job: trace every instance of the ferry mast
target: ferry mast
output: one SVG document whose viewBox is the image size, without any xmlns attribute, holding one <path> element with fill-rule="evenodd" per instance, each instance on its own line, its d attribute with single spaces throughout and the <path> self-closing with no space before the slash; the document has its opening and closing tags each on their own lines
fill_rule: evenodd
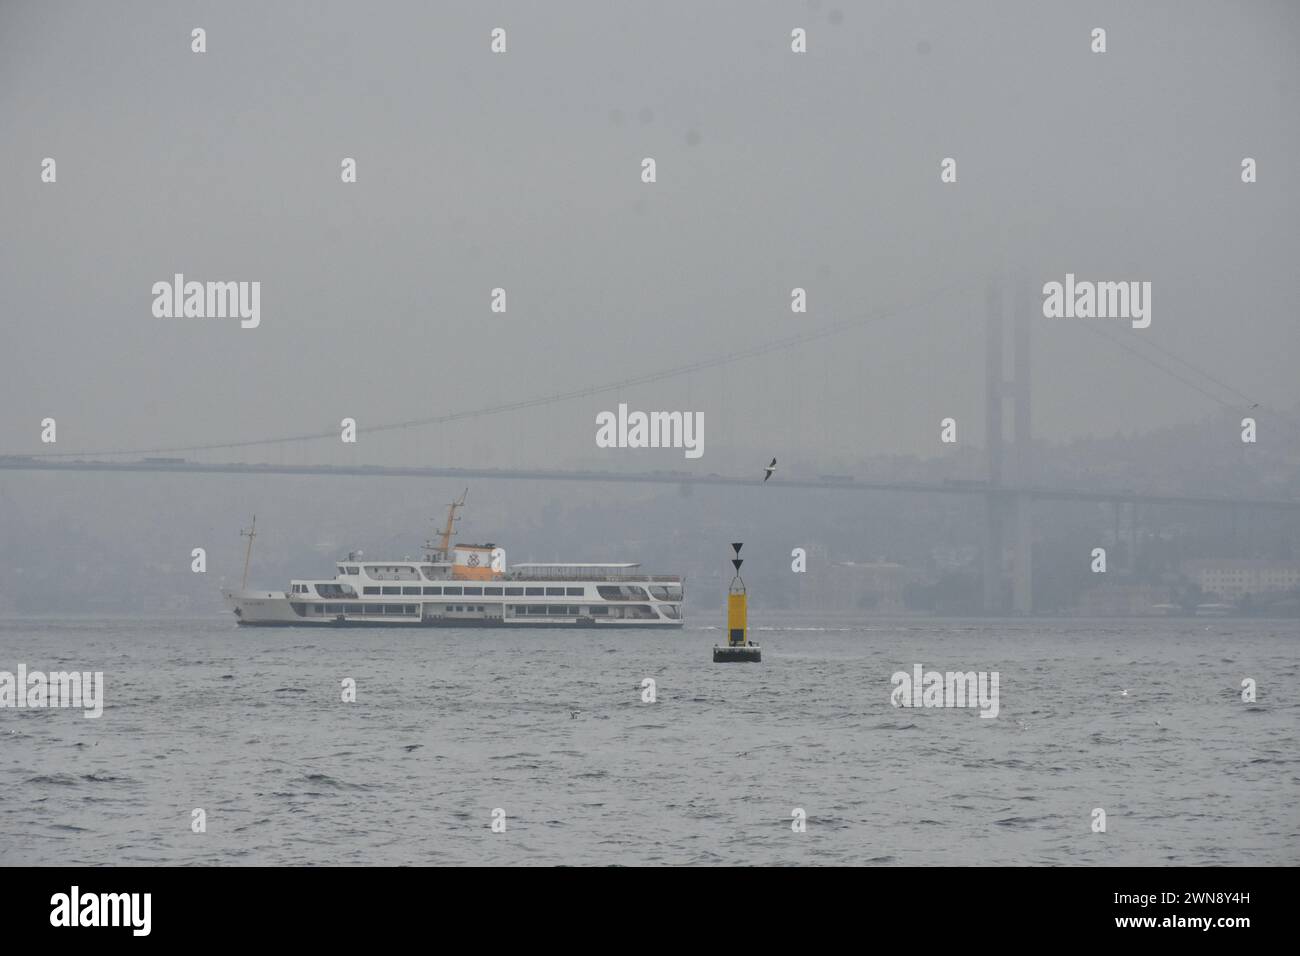
<svg viewBox="0 0 1300 956">
<path fill-rule="evenodd" d="M 455 523 L 458 511 L 463 507 L 467 496 L 468 489 L 465 489 L 461 496 L 449 504 L 446 522 L 437 545 L 432 541 L 426 541 L 425 546 L 427 552 L 426 561 L 449 561 L 451 541 L 455 528 Z"/>
<path fill-rule="evenodd" d="M 248 543 L 247 547 L 242 579 L 241 590 L 247 590 L 247 578 L 251 554 L 251 550 L 256 533 L 255 528 L 256 517 L 254 513 L 252 523 L 249 529 L 240 531 L 240 535 L 248 537 Z"/>
</svg>

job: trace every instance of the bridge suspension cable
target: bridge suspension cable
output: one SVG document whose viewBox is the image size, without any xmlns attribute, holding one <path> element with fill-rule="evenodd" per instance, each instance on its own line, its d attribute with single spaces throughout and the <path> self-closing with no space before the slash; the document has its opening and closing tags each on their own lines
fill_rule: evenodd
<svg viewBox="0 0 1300 956">
<path fill-rule="evenodd" d="M 1217 395 L 1132 345 L 1122 341 L 1099 326 L 1080 323 L 1088 330 L 1114 345 L 1136 356 L 1144 362 L 1162 371 L 1167 375 L 1177 380 L 1224 407 L 1240 407 L 1240 402 L 1225 400 L 1221 395 Z M 1238 389 L 1154 342 L 1144 338 L 1143 344 L 1157 351 L 1182 365 L 1187 369 L 1226 392 L 1231 393 L 1252 408 L 1257 402 Z"/>
<path fill-rule="evenodd" d="M 366 433 L 395 431 L 473 419 L 562 402 L 670 379 L 705 369 L 716 368 L 768 354 L 783 351 L 895 317 L 933 303 L 956 289 L 970 287 L 970 279 L 961 279 L 931 288 L 929 292 L 915 299 L 874 310 L 863 315 L 747 348 L 617 381 L 446 414 L 367 426 Z M 312 433 L 214 443 L 131 449 L 35 453 L 28 457 L 36 458 L 101 457 L 211 451 L 338 438 L 336 428 Z"/>
</svg>

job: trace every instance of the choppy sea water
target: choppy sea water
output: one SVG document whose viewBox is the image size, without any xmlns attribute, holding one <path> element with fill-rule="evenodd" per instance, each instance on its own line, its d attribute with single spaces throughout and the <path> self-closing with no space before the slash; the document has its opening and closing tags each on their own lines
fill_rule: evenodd
<svg viewBox="0 0 1300 956">
<path fill-rule="evenodd" d="M 1069 864 L 1295 864 L 1300 861 L 1300 635 L 1294 622 L 1191 620 L 1155 622 L 919 622 L 756 629 L 765 656 L 761 665 L 712 664 L 709 650 L 722 631 L 697 627 L 671 633 L 565 631 L 236 629 L 229 621 L 15 620 L 0 622 L 0 670 L 103 670 L 106 702 L 101 719 L 86 719 L 76 710 L 0 710 L 0 864 Z M 920 663 L 928 669 L 999 671 L 1000 713 L 988 720 L 973 709 L 903 709 L 890 706 L 891 674 Z M 355 678 L 358 700 L 343 704 L 340 681 Z M 1246 676 L 1259 684 L 1255 704 L 1240 699 Z M 192 809 L 206 811 L 206 833 L 191 832 Z M 642 680 L 655 679 L 657 702 L 642 702 Z M 806 810 L 807 832 L 791 831 L 795 807 Z M 1096 807 L 1106 811 L 1106 833 L 1091 832 Z M 505 833 L 490 829 L 494 808 L 505 810 Z"/>
</svg>

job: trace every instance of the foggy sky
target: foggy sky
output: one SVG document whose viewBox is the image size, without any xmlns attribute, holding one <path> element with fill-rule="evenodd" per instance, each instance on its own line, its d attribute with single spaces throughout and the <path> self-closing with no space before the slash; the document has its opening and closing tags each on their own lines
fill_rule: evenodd
<svg viewBox="0 0 1300 956">
<path fill-rule="evenodd" d="M 1263 403 L 1262 443 L 1270 409 L 1298 411 L 1300 330 L 1295 311 L 1300 139 L 1300 9 L 1291 3 L 462 3 L 0 4 L 0 373 L 0 454 L 217 442 L 327 430 L 349 415 L 359 422 L 360 442 L 216 452 L 208 458 L 509 466 L 623 465 L 629 452 L 595 449 L 595 413 L 618 406 L 704 412 L 706 454 L 696 462 L 671 449 L 642 454 L 647 467 L 730 473 L 760 467 L 770 453 L 825 469 L 860 452 L 939 454 L 938 420 L 955 415 L 962 442 L 982 441 L 984 286 L 998 272 L 1034 290 L 1034 433 L 1050 440 L 1223 419 L 1219 405 L 1067 320 L 1043 319 L 1039 287 L 1062 277 L 1153 282 L 1152 328 L 1091 319 L 1125 342 L 1154 341 Z M 368 437 L 366 425 L 430 416 L 638 376 L 918 301 L 895 317 L 752 360 L 603 395 L 457 424 Z M 242 330 L 237 319 L 155 319 L 150 286 L 178 271 L 188 279 L 262 282 L 261 328 Z M 58 447 L 40 445 L 39 421 L 58 419 Z M 508 30 L 509 53 L 489 53 L 489 30 Z M 809 314 L 789 311 L 793 286 L 808 289 Z M 790 29 L 807 28 L 809 53 L 790 53 Z M 940 184 L 939 161 L 957 158 L 958 183 Z M 359 183 L 340 183 L 342 157 L 357 158 Z M 1090 53 L 1089 31 L 1107 28 L 1109 52 Z M 489 291 L 507 288 L 508 313 L 489 312 Z M 1259 182 L 1240 183 L 1242 157 L 1258 160 Z M 193 27 L 207 29 L 207 54 L 189 52 Z M 658 183 L 640 183 L 640 160 L 657 160 Z M 57 184 L 39 181 L 44 156 L 57 159 Z"/>
</svg>

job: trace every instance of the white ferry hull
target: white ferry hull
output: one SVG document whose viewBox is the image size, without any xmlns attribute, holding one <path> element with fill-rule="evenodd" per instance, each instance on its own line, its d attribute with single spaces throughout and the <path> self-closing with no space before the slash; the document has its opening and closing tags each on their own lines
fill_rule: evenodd
<svg viewBox="0 0 1300 956">
<path fill-rule="evenodd" d="M 292 609 L 287 595 L 282 591 L 238 591 L 223 589 L 222 594 L 227 604 L 235 614 L 239 624 L 295 624 L 299 619 Z"/>
<path fill-rule="evenodd" d="M 286 592 L 223 589 L 221 594 L 241 627 L 372 627 L 515 628 L 665 629 L 681 629 L 685 622 L 679 619 L 619 619 L 586 614 L 533 617 L 509 616 L 500 604 L 484 605 L 484 611 L 443 613 L 443 604 L 423 603 L 392 606 L 405 608 L 414 607 L 414 613 L 355 614 L 346 612 L 320 614 L 295 610 L 294 603 Z M 315 605 L 307 603 L 309 609 Z"/>
</svg>

